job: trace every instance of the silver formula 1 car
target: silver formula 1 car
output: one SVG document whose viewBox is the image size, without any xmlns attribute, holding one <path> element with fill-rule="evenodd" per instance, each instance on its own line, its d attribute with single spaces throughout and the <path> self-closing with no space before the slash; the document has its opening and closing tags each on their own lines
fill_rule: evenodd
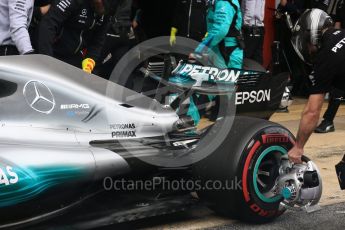
<svg viewBox="0 0 345 230">
<path fill-rule="evenodd" d="M 291 165 L 287 159 L 287 152 L 294 142 L 294 137 L 287 129 L 277 124 L 267 121 L 279 106 L 287 81 L 287 74 L 272 76 L 264 71 L 252 70 L 250 61 L 246 70 L 221 70 L 182 62 L 169 73 L 191 81 L 169 81 L 155 71 L 152 64 L 141 70 L 145 76 L 158 83 L 158 90 L 160 99 L 127 88 L 121 85 L 84 72 L 67 64 L 46 56 L 34 55 L 26 56 L 0 57 L 0 228 L 33 226 L 42 228 L 68 226 L 72 228 L 87 229 L 179 211 L 201 203 L 207 205 L 218 213 L 250 222 L 261 223 L 270 221 L 281 215 L 288 208 L 313 208 L 321 197 L 321 181 L 316 166 L 305 157 L 305 164 Z M 228 105 L 218 107 L 221 114 L 212 122 L 202 122 L 196 127 L 182 108 L 192 94 L 225 97 Z M 173 94 L 178 96 L 168 103 L 161 99 Z"/>
</svg>

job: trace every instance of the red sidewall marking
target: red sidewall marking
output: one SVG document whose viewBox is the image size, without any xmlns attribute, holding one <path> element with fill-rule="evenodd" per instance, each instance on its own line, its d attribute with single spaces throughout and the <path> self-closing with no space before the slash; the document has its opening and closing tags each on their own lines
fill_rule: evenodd
<svg viewBox="0 0 345 230">
<path fill-rule="evenodd" d="M 256 142 L 250 151 L 245 162 L 244 168 L 243 171 L 242 180 L 243 192 L 246 203 L 250 201 L 250 197 L 249 195 L 247 181 L 248 171 L 250 164 L 251 161 L 256 151 L 261 144 L 261 142 L 260 141 L 256 141 Z"/>
<path fill-rule="evenodd" d="M 289 136 L 285 134 L 265 134 L 263 135 L 262 136 L 263 144 L 277 143 L 278 142 L 285 143 L 289 142 Z"/>
</svg>

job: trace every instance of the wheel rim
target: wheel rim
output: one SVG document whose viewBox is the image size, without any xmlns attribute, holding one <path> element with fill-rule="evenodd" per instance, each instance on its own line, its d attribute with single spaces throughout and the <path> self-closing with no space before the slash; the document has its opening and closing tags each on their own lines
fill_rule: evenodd
<svg viewBox="0 0 345 230">
<path fill-rule="evenodd" d="M 258 197 L 263 201 L 267 203 L 273 203 L 279 201 L 283 197 L 280 195 L 274 195 L 274 186 L 276 178 L 279 176 L 279 159 L 283 155 L 287 155 L 287 150 L 280 146 L 271 146 L 263 151 L 257 160 L 254 168 L 253 177 L 253 183 L 255 192 Z"/>
</svg>

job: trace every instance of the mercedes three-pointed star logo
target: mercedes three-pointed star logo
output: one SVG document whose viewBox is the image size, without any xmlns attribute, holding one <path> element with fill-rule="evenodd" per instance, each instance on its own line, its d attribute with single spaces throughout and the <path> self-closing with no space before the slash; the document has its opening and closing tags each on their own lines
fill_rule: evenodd
<svg viewBox="0 0 345 230">
<path fill-rule="evenodd" d="M 38 112 L 46 114 L 50 114 L 53 110 L 55 107 L 55 100 L 53 95 L 51 91 L 46 85 L 41 82 L 33 80 L 31 80 L 25 84 L 23 91 L 23 94 L 26 100 L 26 101 L 31 108 Z"/>
</svg>

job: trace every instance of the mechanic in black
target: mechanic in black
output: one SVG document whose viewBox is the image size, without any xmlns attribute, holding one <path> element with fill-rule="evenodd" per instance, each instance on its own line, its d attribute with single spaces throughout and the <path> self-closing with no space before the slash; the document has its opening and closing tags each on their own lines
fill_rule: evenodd
<svg viewBox="0 0 345 230">
<path fill-rule="evenodd" d="M 41 0 L 39 1 L 35 1 L 32 19 L 29 28 L 29 33 L 32 45 L 35 50 L 37 50 L 37 46 L 38 28 L 40 22 L 43 16 L 47 14 L 53 1 L 54 0 Z"/>
<path fill-rule="evenodd" d="M 311 2 L 307 0 L 280 0 L 275 16 L 274 24 L 275 28 L 275 32 L 274 37 L 275 40 L 274 45 L 272 48 L 273 53 L 274 67 L 273 71 L 278 73 L 285 72 L 290 72 L 290 80 L 289 85 L 292 86 L 292 94 L 298 96 L 305 95 L 306 80 L 304 76 L 310 72 L 309 67 L 299 59 L 296 53 L 293 48 L 290 40 L 292 35 L 289 27 L 287 26 L 285 13 L 289 13 L 292 23 L 294 24 L 306 9 L 310 8 Z"/>
<path fill-rule="evenodd" d="M 335 88 L 330 93 L 330 95 L 328 107 L 323 117 L 323 120 L 315 130 L 316 133 L 326 133 L 335 131 L 335 129 L 333 121 L 340 106 L 342 100 L 344 100 L 345 94 L 344 92 L 340 90 Z M 335 28 L 338 29 L 342 28 L 343 30 L 345 27 L 345 9 L 344 0 L 340 0 L 338 3 L 335 18 Z"/>
<path fill-rule="evenodd" d="M 104 15 L 114 13 L 118 0 L 55 0 L 51 6 L 48 13 L 41 20 L 38 33 L 38 53 L 55 57 L 70 64 L 83 69 L 85 71 L 91 73 L 96 64 L 95 61 L 99 58 L 102 47 L 104 43 L 108 19 Z"/>
<path fill-rule="evenodd" d="M 193 39 L 200 42 L 204 38 L 207 31 L 206 26 L 206 17 L 207 7 L 206 0 L 177 0 L 175 8 L 173 18 L 171 31 L 170 38 L 170 44 L 172 45 L 176 43 L 176 35 Z"/>
<path fill-rule="evenodd" d="M 132 26 L 131 13 L 132 15 L 132 0 L 121 0 L 114 15 L 110 19 L 110 24 L 109 29 L 106 34 L 106 37 L 104 45 L 102 49 L 100 58 L 98 62 L 99 63 L 95 70 L 96 74 L 104 78 L 109 79 L 111 73 L 118 62 L 129 50 L 135 43 L 135 35 Z"/>
<path fill-rule="evenodd" d="M 333 21 L 329 15 L 320 9 L 312 9 L 304 12 L 298 21 L 295 27 L 295 31 L 292 38 L 292 43 L 299 56 L 306 62 L 312 64 L 313 70 L 309 77 L 310 83 L 310 95 L 302 115 L 295 145 L 288 153 L 290 160 L 295 163 L 301 163 L 301 157 L 304 152 L 304 146 L 317 125 L 324 99 L 325 94 L 334 88 L 345 91 L 345 30 L 341 30 L 333 28 Z"/>
<path fill-rule="evenodd" d="M 242 0 L 241 4 L 241 8 L 243 20 L 243 24 L 242 29 L 244 40 L 245 45 L 244 52 L 244 57 L 250 59 L 254 60 L 262 65 L 263 63 L 263 50 L 265 30 L 264 29 L 265 5 L 265 0 Z"/>
<path fill-rule="evenodd" d="M 275 39 L 280 42 L 273 48 L 277 47 L 280 49 L 277 51 L 282 53 L 275 53 L 279 60 L 278 71 L 290 72 L 290 83 L 292 87 L 292 94 L 298 96 L 307 96 L 307 80 L 304 76 L 310 73 L 311 70 L 309 66 L 302 62 L 297 56 L 292 46 L 290 41 L 291 37 L 291 30 L 287 27 L 285 18 L 286 18 L 283 14 L 287 12 L 290 16 L 293 24 L 296 22 L 303 12 L 307 9 L 316 8 L 321 9 L 326 12 L 331 12 L 335 4 L 336 0 L 281 0 L 277 8 L 277 11 L 275 23 Z"/>
</svg>

